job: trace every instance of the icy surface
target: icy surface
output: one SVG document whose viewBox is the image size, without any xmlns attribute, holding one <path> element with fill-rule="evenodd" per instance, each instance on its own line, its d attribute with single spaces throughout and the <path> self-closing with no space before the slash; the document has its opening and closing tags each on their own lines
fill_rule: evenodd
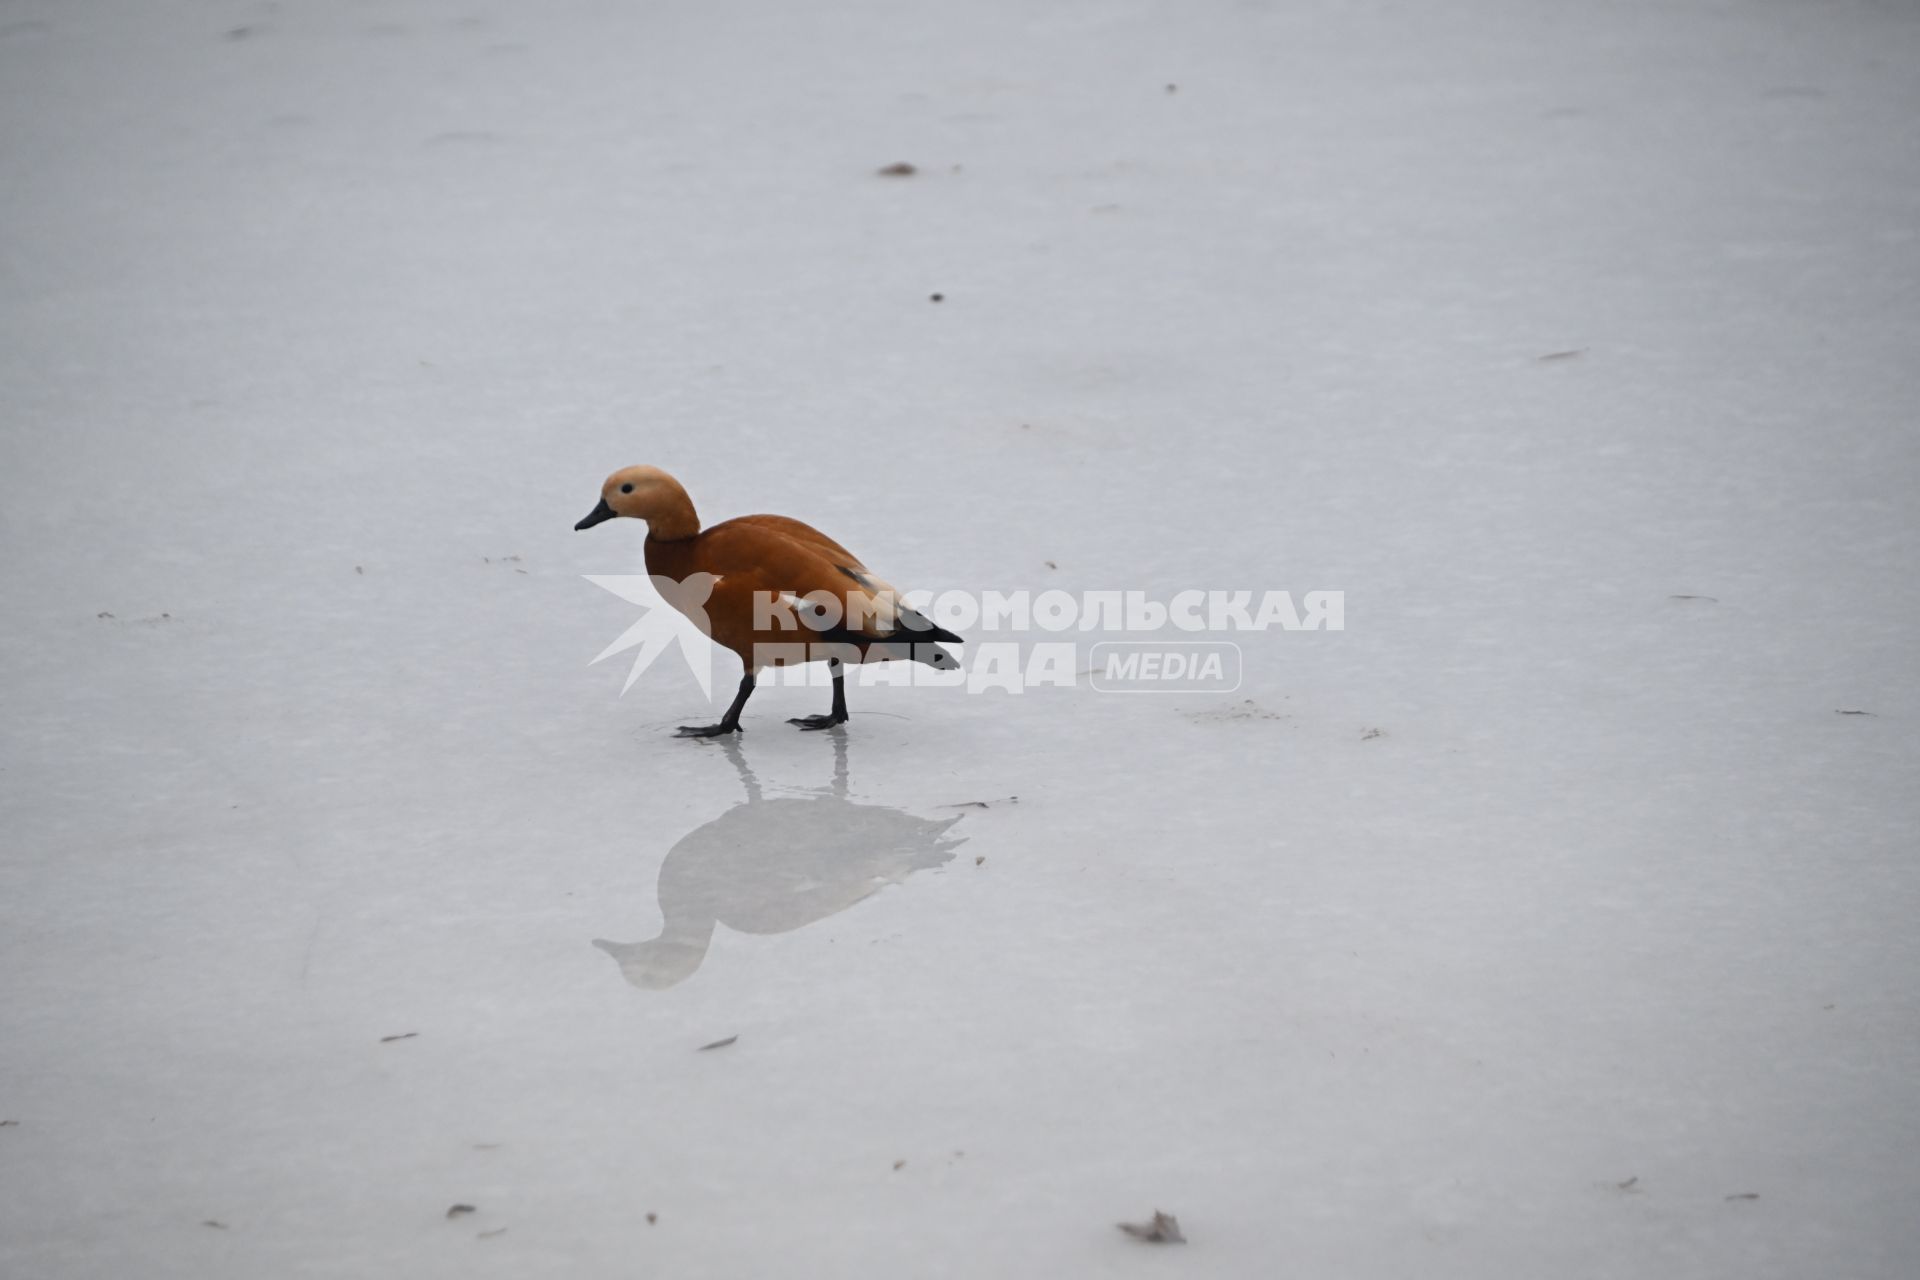
<svg viewBox="0 0 1920 1280">
<path fill-rule="evenodd" d="M 0 1276 L 13 1277 L 719 1276 L 1908 1277 L 1920 1270 L 1920 714 L 1915 657 L 1920 609 L 1920 11 L 1901 0 L 1185 3 L 8 3 L 0 6 L 0 804 Z M 843 741 L 781 723 L 826 705 L 820 690 L 761 691 L 737 750 L 667 736 L 710 711 L 683 669 L 586 665 L 635 612 L 580 576 L 638 571 L 637 527 L 571 532 L 609 469 L 644 461 L 678 473 L 708 518 L 772 510 L 815 521 L 897 582 L 935 589 L 1344 589 L 1346 632 L 1246 636 L 1247 686 L 1231 698 L 859 689 Z M 1189 1243 L 1148 1246 L 1113 1227 L 1173 1212 Z"/>
</svg>

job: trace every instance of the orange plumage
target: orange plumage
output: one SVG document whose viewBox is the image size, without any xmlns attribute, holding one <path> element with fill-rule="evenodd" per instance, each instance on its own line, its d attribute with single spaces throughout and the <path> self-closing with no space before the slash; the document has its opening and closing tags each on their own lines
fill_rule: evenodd
<svg viewBox="0 0 1920 1280">
<path fill-rule="evenodd" d="M 689 588 L 664 595 L 716 642 L 742 658 L 743 676 L 737 696 L 720 723 L 710 726 L 681 726 L 681 736 L 710 736 L 739 730 L 739 715 L 762 668 L 824 659 L 834 666 L 834 701 L 829 714 L 789 721 L 814 730 L 846 721 L 843 663 L 910 659 L 948 670 L 958 662 L 935 642 L 961 639 L 900 602 L 897 590 L 871 573 L 847 548 L 801 521 L 774 515 L 743 516 L 701 531 L 692 502 L 676 479 L 657 468 L 642 466 L 617 470 L 604 482 L 600 504 L 575 527 L 582 530 L 619 516 L 642 519 L 650 526 L 644 550 L 649 574 Z M 712 575 L 711 594 L 701 598 L 702 575 Z"/>
</svg>

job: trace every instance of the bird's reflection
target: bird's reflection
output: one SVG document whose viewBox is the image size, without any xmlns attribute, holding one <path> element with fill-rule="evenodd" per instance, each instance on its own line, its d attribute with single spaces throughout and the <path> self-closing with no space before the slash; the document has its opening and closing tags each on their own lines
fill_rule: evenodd
<svg viewBox="0 0 1920 1280">
<path fill-rule="evenodd" d="M 683 982 L 700 967 L 718 923 L 744 933 L 769 934 L 794 930 L 853 906 L 888 885 L 903 883 L 913 872 L 945 865 L 966 838 L 948 833 L 958 817 L 930 821 L 890 807 L 852 802 L 848 797 L 847 734 L 833 729 L 835 756 L 832 786 L 804 797 L 766 799 L 735 735 L 721 743 L 746 789 L 744 801 L 680 839 L 668 854 L 659 873 L 658 898 L 664 925 L 659 937 L 631 944 L 596 939 L 593 944 L 616 959 L 629 983 L 659 990 Z"/>
</svg>

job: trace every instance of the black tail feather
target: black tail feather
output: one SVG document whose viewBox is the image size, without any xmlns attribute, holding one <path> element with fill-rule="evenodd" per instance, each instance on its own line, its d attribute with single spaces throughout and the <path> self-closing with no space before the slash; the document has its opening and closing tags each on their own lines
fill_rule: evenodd
<svg viewBox="0 0 1920 1280">
<path fill-rule="evenodd" d="M 958 659 L 947 650 L 936 644 L 917 644 L 912 647 L 913 661 L 920 662 L 940 670 L 958 670 L 961 665 Z"/>
<path fill-rule="evenodd" d="M 897 610 L 897 629 L 912 633 L 916 643 L 927 642 L 964 643 L 963 637 L 939 625 L 918 612 L 903 606 Z"/>
<path fill-rule="evenodd" d="M 916 651 L 923 649 L 937 650 L 937 642 L 964 644 L 964 639 L 951 631 L 929 623 L 925 630 L 907 626 L 896 627 L 893 631 L 879 634 L 852 630 L 842 624 L 799 635 L 808 637 L 808 643 L 850 644 L 865 647 L 897 649 L 899 658 L 907 658 L 909 645 Z M 915 652 L 914 660 L 922 660 Z"/>
<path fill-rule="evenodd" d="M 822 636 L 830 644 L 855 646 L 867 661 L 886 661 L 909 660 L 922 663 L 940 670 L 958 670 L 961 665 L 958 659 L 947 650 L 915 633 L 897 631 L 884 638 L 860 635 L 835 636 L 831 631 Z"/>
</svg>

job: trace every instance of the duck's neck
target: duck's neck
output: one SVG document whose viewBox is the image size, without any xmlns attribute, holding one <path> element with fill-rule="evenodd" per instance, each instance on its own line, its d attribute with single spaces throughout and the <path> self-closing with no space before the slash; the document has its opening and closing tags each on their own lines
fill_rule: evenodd
<svg viewBox="0 0 1920 1280">
<path fill-rule="evenodd" d="M 644 545 L 644 557 L 648 572 L 651 576 L 668 578 L 677 582 L 682 581 L 696 571 L 692 553 L 697 545 L 691 538 L 666 540 L 655 530 L 650 530 Z"/>
<path fill-rule="evenodd" d="M 693 504 L 683 488 L 669 480 L 670 485 L 658 510 L 647 517 L 650 538 L 664 542 L 682 541 L 696 537 L 700 531 L 700 523 Z"/>
</svg>

